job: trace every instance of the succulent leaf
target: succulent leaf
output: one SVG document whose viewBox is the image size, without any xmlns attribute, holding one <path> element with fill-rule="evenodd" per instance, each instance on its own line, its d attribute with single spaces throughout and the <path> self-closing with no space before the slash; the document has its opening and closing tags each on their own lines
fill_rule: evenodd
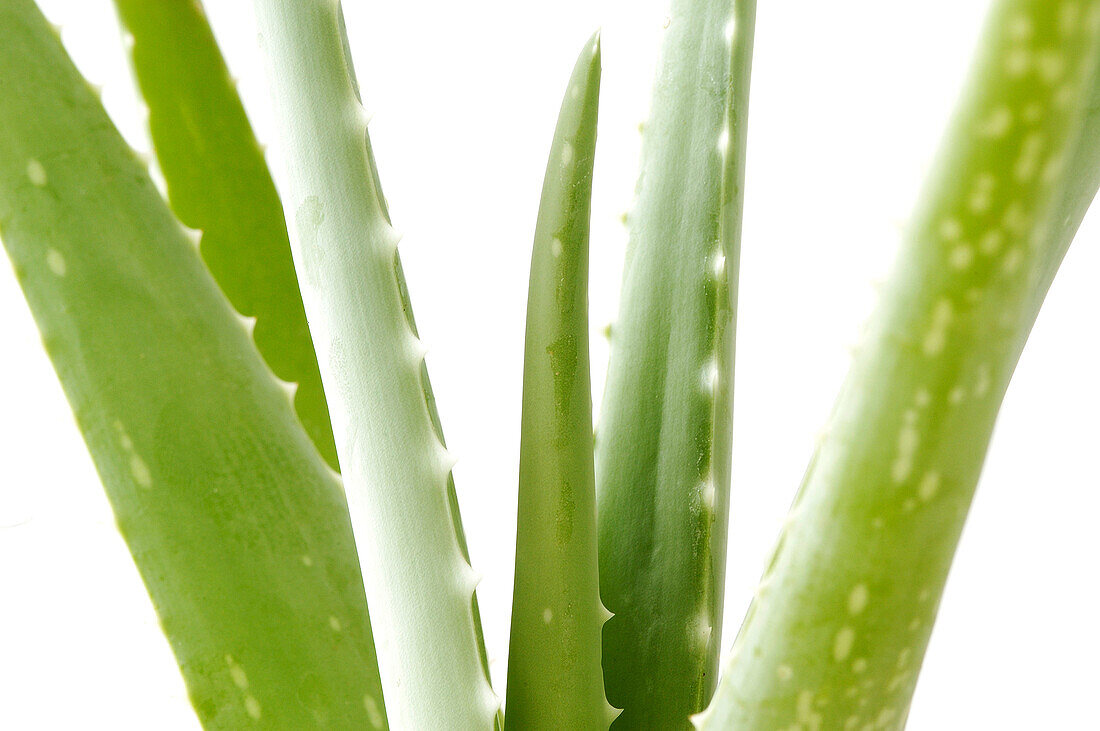
<svg viewBox="0 0 1100 731">
<path fill-rule="evenodd" d="M 260 44 L 266 58 L 284 169 L 276 172 L 288 221 L 293 254 L 328 401 L 377 641 L 379 668 L 391 724 L 399 728 L 489 729 L 500 723 L 499 704 L 489 685 L 473 593 L 476 577 L 469 565 L 450 473 L 452 461 L 443 444 L 397 254 L 397 235 L 389 222 L 367 136 L 366 121 L 353 75 L 340 4 L 329 0 L 255 0 Z"/>
<path fill-rule="evenodd" d="M 599 598 L 587 294 L 590 209 L 601 72 L 598 35 L 586 44 L 578 59 L 562 105 L 546 171 L 532 255 L 525 350 L 516 561 L 508 668 L 506 729 L 606 729 L 616 713 L 605 700 L 600 648 L 602 627 L 608 615 Z"/>
<path fill-rule="evenodd" d="M 1050 279 L 1096 189 L 1100 138 L 1081 134 L 1096 129 L 1095 111 L 1084 113 L 1096 90 L 1100 31 L 1100 2 L 1001 0 L 994 5 L 974 69 L 903 243 L 901 254 L 818 447 L 710 708 L 697 719 L 701 728 L 902 728 L 952 558 L 967 514 L 1001 401 Z"/>
<path fill-rule="evenodd" d="M 129 547 L 181 669 L 198 716 L 206 728 L 386 728 L 364 593 L 351 528 L 339 481 L 319 456 L 299 422 L 281 386 L 259 354 L 245 327 L 205 268 L 189 236 L 156 191 L 143 164 L 121 139 L 92 90 L 69 61 L 57 34 L 30 0 L 9 0 L 0 7 L 0 234 Z"/>
<path fill-rule="evenodd" d="M 755 15 L 754 0 L 674 0 L 643 143 L 642 167 L 634 209 L 629 217 L 630 234 L 619 319 L 612 338 L 610 364 L 596 450 L 601 596 L 614 616 L 604 628 L 603 660 L 608 701 L 624 709 L 614 728 L 687 728 L 690 715 L 704 708 L 714 688 L 720 642 L 729 500 L 734 320 L 741 217 L 748 94 Z"/>
</svg>

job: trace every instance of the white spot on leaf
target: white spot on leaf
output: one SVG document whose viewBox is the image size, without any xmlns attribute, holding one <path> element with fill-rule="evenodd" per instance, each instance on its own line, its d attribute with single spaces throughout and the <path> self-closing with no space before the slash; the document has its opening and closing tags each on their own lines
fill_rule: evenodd
<svg viewBox="0 0 1100 731">
<path fill-rule="evenodd" d="M 31 183 L 38 187 L 42 187 L 46 185 L 47 181 L 47 174 L 42 164 L 36 159 L 32 158 L 28 161 L 26 169 L 27 175 Z"/>
<path fill-rule="evenodd" d="M 377 702 L 372 696 L 366 695 L 364 698 L 364 705 L 368 715 L 368 719 L 373 727 L 377 729 L 381 729 L 385 726 L 385 722 Z"/>
<path fill-rule="evenodd" d="M 961 234 L 961 227 L 958 221 L 952 218 L 941 221 L 939 228 L 939 234 L 945 241 L 953 241 L 959 238 Z"/>
<path fill-rule="evenodd" d="M 838 661 L 842 661 L 848 657 L 852 649 L 855 639 L 855 629 L 846 626 L 839 631 L 834 638 L 833 653 L 834 660 Z"/>
<path fill-rule="evenodd" d="M 1004 66 L 1007 73 L 1011 76 L 1021 76 L 1027 72 L 1032 62 L 1031 53 L 1025 48 L 1016 48 L 1011 50 L 1005 55 L 1004 62 Z"/>
<path fill-rule="evenodd" d="M 1004 212 L 1003 221 L 1005 229 L 1012 233 L 1020 235 L 1026 233 L 1032 220 L 1018 200 L 1009 205 Z"/>
<path fill-rule="evenodd" d="M 568 166 L 573 162 L 574 156 L 574 147 L 567 141 L 563 143 L 561 153 L 561 160 L 562 164 Z"/>
<path fill-rule="evenodd" d="M 891 468 L 891 475 L 894 482 L 899 483 L 904 482 L 909 476 L 912 470 L 914 456 L 920 441 L 920 435 L 913 423 L 907 422 L 900 430 L 898 438 L 898 451 Z"/>
<path fill-rule="evenodd" d="M 974 260 L 973 249 L 968 245 L 963 244 L 953 248 L 949 256 L 949 263 L 955 269 L 961 270 L 969 267 Z"/>
<path fill-rule="evenodd" d="M 954 314 L 953 307 L 950 301 L 946 299 L 940 299 L 933 308 L 931 326 L 923 341 L 923 350 L 926 355 L 935 355 L 943 351 L 946 341 L 947 328 L 950 324 Z"/>
<path fill-rule="evenodd" d="M 995 186 L 996 180 L 993 176 L 987 173 L 983 173 L 976 178 L 975 186 L 970 198 L 969 205 L 971 210 L 976 213 L 982 213 L 988 210 L 991 204 L 991 197 L 992 191 Z"/>
<path fill-rule="evenodd" d="M 238 665 L 234 664 L 229 667 L 229 671 L 234 684 L 243 689 L 247 688 L 248 684 L 247 676 L 244 670 Z"/>
<path fill-rule="evenodd" d="M 1032 24 L 1030 19 L 1025 13 L 1019 13 L 1012 16 L 1008 21 L 1006 27 L 1009 38 L 1015 41 L 1023 41 L 1030 37 L 1032 33 Z"/>
<path fill-rule="evenodd" d="M 869 592 L 867 586 L 861 583 L 854 587 L 848 597 L 848 610 L 850 614 L 855 615 L 859 614 L 866 608 L 869 598 Z"/>
<path fill-rule="evenodd" d="M 1065 71 L 1065 58 L 1056 49 L 1044 49 L 1037 54 L 1036 64 L 1040 77 L 1046 82 L 1052 84 L 1061 79 Z"/>
<path fill-rule="evenodd" d="M 978 126 L 978 134 L 983 137 L 992 138 L 999 138 L 1004 136 L 1009 130 L 1012 124 L 1012 114 L 1008 107 L 1002 106 L 993 110 L 985 120 Z"/>
<path fill-rule="evenodd" d="M 929 471 L 924 476 L 918 486 L 918 497 L 923 501 L 927 502 L 933 499 L 939 490 L 940 480 L 940 474 L 936 471 Z"/>
<path fill-rule="evenodd" d="M 974 396 L 983 396 L 988 392 L 990 385 L 990 369 L 988 365 L 984 363 L 978 366 L 977 373 L 977 380 L 974 391 Z"/>
<path fill-rule="evenodd" d="M 53 248 L 48 248 L 46 255 L 46 262 L 48 267 L 53 274 L 59 277 L 65 276 L 67 269 L 67 264 L 63 255 L 57 250 Z"/>
<path fill-rule="evenodd" d="M 1027 136 L 1021 146 L 1021 151 L 1014 168 L 1014 174 L 1017 180 L 1023 182 L 1033 177 L 1037 171 L 1043 144 L 1043 137 L 1038 133 L 1033 133 Z"/>
<path fill-rule="evenodd" d="M 987 232 L 983 236 L 979 242 L 979 249 L 982 254 L 989 255 L 995 254 L 1001 247 L 1003 240 L 1003 234 L 998 230 L 994 229 Z"/>
<path fill-rule="evenodd" d="M 152 476 L 148 467 L 142 458 L 136 454 L 132 454 L 129 463 L 132 476 L 139 486 L 148 488 L 152 486 Z"/>
</svg>

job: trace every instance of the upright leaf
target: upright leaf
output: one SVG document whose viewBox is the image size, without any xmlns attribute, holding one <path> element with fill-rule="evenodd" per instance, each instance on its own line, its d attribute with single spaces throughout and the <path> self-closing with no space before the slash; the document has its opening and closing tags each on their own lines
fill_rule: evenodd
<svg viewBox="0 0 1100 731">
<path fill-rule="evenodd" d="M 608 701 L 624 709 L 614 728 L 687 728 L 689 715 L 703 708 L 714 689 L 720 640 L 729 498 L 733 339 L 749 77 L 755 16 L 755 0 L 674 0 L 643 143 L 642 164 L 625 270 L 620 318 L 613 331 L 610 366 L 596 449 L 601 596 L 614 615 L 604 629 L 604 667 Z"/>
<path fill-rule="evenodd" d="M 284 167 L 280 188 L 290 224 L 292 248 L 323 378 L 377 638 L 379 668 L 391 722 L 396 728 L 492 729 L 499 704 L 489 686 L 473 594 L 476 578 L 468 562 L 450 471 L 452 461 L 445 449 L 397 257 L 397 236 L 389 222 L 367 139 L 366 121 L 351 68 L 339 4 L 330 0 L 256 0 L 261 45 L 266 58 Z"/>
<path fill-rule="evenodd" d="M 833 412 L 827 434 L 817 450 L 710 709 L 699 719 L 702 728 L 902 729 L 948 571 L 967 514 L 1000 404 L 1046 288 L 1096 184 L 1100 143 L 1095 134 L 1095 112 L 1086 127 L 1084 109 L 1096 89 L 1100 31 L 1100 1 L 1000 0 L 994 6 L 977 62 L 907 235 L 899 260 Z"/>
<path fill-rule="evenodd" d="M 593 37 L 580 54 L 563 101 L 546 171 L 532 257 L 525 351 L 516 562 L 509 651 L 506 718 L 507 730 L 606 729 L 615 714 L 605 699 L 600 648 L 602 626 L 608 615 L 599 598 L 591 400 L 588 345 L 588 306 L 587 291 L 590 208 L 601 69 L 598 37 Z"/>
<path fill-rule="evenodd" d="M 134 40 L 131 59 L 139 86 L 149 110 L 149 125 L 159 165 L 165 179 L 170 205 L 183 223 L 202 232 L 200 250 L 204 261 L 238 312 L 257 319 L 253 336 L 260 351 L 279 379 L 297 384 L 294 403 L 304 427 L 330 466 L 338 468 L 327 407 L 295 273 L 281 205 L 265 161 L 203 11 L 200 0 L 114 0 L 122 21 Z"/>
<path fill-rule="evenodd" d="M 140 162 L 124 144 L 97 99 L 66 56 L 58 37 L 30 0 L 0 2 L 0 234 L 105 487 L 119 527 L 147 587 L 180 667 L 199 718 L 207 728 L 385 728 L 385 720 L 364 596 L 350 525 L 340 486 L 301 428 L 285 391 L 262 360 L 241 321 L 209 275 L 189 237 L 161 199 Z"/>
</svg>

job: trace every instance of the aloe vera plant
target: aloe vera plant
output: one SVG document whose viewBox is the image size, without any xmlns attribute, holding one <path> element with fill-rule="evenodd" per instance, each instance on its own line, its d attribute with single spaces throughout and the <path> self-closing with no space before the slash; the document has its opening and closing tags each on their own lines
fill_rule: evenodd
<svg viewBox="0 0 1100 731">
<path fill-rule="evenodd" d="M 756 0 L 672 0 L 643 145 L 620 307 L 597 437 L 593 435 L 588 343 L 589 233 L 601 76 L 599 34 L 584 45 L 567 84 L 547 164 L 531 256 L 520 433 L 518 528 L 505 704 L 492 689 L 471 565 L 447 450 L 367 125 L 340 3 L 333 0 L 253 0 L 278 132 L 270 159 L 258 143 L 198 0 L 116 1 L 168 196 L 157 193 L 143 161 L 128 148 L 32 0 L 0 1 L 0 235 L 201 720 L 206 728 L 583 729 L 899 729 L 904 727 L 916 679 L 1002 397 L 1044 296 L 1100 181 L 1100 0 L 996 0 L 976 62 L 896 264 L 748 614 L 719 674 L 730 481 L 734 332 Z"/>
</svg>

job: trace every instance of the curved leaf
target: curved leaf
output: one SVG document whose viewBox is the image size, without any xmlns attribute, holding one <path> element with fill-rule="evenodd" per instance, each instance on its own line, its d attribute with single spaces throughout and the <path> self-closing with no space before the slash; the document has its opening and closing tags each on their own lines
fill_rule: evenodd
<svg viewBox="0 0 1100 731">
<path fill-rule="evenodd" d="M 903 728 L 948 571 L 979 475 L 1000 404 L 1056 262 L 1072 234 L 1065 218 L 1095 191 L 1095 171 L 1084 172 L 1075 163 L 1094 159 L 1100 140 L 1083 138 L 1085 104 L 1092 97 L 1100 48 L 1100 2 L 1002 0 L 995 4 L 973 75 L 946 138 L 938 164 L 909 227 L 901 255 L 812 462 L 711 707 L 699 720 L 702 728 Z"/>
</svg>

